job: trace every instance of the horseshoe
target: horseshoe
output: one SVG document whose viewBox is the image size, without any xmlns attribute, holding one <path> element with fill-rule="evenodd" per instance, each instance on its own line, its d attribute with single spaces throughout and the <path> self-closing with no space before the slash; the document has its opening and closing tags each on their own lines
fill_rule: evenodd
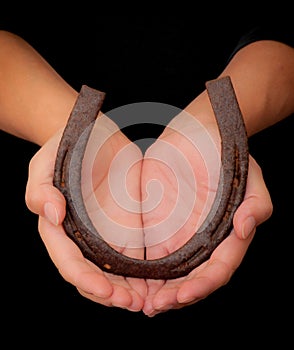
<svg viewBox="0 0 294 350">
<path fill-rule="evenodd" d="M 248 170 L 248 139 L 243 119 L 230 77 L 228 76 L 206 82 L 207 90 L 217 123 L 221 138 L 221 174 L 215 199 L 210 212 L 197 232 L 180 248 L 168 255 L 160 258 L 149 260 L 128 257 L 113 249 L 99 234 L 89 218 L 83 201 L 81 186 L 81 165 L 86 146 L 95 120 L 104 100 L 105 93 L 83 85 L 70 115 L 62 136 L 56 156 L 53 184 L 61 191 L 66 200 L 66 214 L 63 224 L 66 234 L 77 244 L 84 256 L 106 272 L 127 277 L 150 279 L 175 279 L 186 275 L 210 257 L 214 249 L 231 233 L 234 213 L 243 200 L 245 192 Z M 73 161 L 72 157 L 74 148 L 78 155 Z"/>
</svg>

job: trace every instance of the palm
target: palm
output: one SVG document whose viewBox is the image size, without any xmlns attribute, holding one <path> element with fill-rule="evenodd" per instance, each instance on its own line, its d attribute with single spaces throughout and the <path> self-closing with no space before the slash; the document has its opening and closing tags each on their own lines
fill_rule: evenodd
<svg viewBox="0 0 294 350">
<path fill-rule="evenodd" d="M 104 116 L 99 119 L 97 125 L 94 129 L 85 154 L 83 168 L 83 191 L 88 212 L 98 231 L 110 245 L 124 254 L 143 259 L 143 247 L 147 247 L 147 258 L 151 259 L 166 255 L 183 245 L 195 232 L 207 214 L 212 203 L 217 186 L 219 156 L 216 145 L 210 138 L 206 130 L 199 127 L 194 118 L 188 122 L 186 118 L 179 115 L 165 130 L 161 136 L 147 151 L 143 161 L 141 151 L 123 135 L 112 121 Z M 207 151 L 213 162 L 213 168 L 207 160 Z M 187 124 L 193 132 L 192 139 L 187 130 Z"/>
<path fill-rule="evenodd" d="M 93 131 L 86 150 L 84 158 L 82 178 L 82 185 L 84 198 L 87 211 L 96 229 L 106 242 L 119 251 L 126 255 L 139 258 L 143 258 L 144 252 L 143 234 L 141 216 L 140 191 L 140 178 L 142 159 L 141 151 L 125 136 L 111 120 L 104 116 L 99 118 Z"/>
<path fill-rule="evenodd" d="M 218 149 L 218 140 L 213 141 L 207 130 L 196 124 L 187 127 L 187 120 L 183 120 L 183 116 L 177 116 L 170 127 L 166 128 L 158 140 L 147 150 L 143 164 L 141 178 L 142 193 L 146 195 L 142 197 L 142 216 L 148 260 L 169 254 L 180 247 L 195 233 L 207 215 L 212 204 L 217 189 L 220 165 L 220 159 Z M 194 119 L 190 123 L 197 123 Z"/>
<path fill-rule="evenodd" d="M 147 151 L 144 158 L 138 148 L 125 137 L 113 123 L 105 123 L 105 134 L 111 137 L 103 138 L 98 131 L 99 148 L 94 142 L 92 157 L 87 146 L 82 172 L 82 186 L 85 203 L 90 216 L 95 222 L 99 233 L 104 234 L 111 233 L 106 239 L 115 249 L 128 256 L 142 259 L 145 246 L 148 259 L 158 258 L 169 254 L 184 244 L 195 232 L 206 216 L 213 201 L 217 189 L 220 165 L 219 149 L 220 141 L 214 125 L 211 130 L 215 143 L 208 139 L 206 130 L 196 127 L 180 116 L 167 128 L 159 138 Z M 143 310 L 148 316 L 170 308 L 179 308 L 203 298 L 228 281 L 233 272 L 239 265 L 252 239 L 241 240 L 234 234 L 230 235 L 213 253 L 210 259 L 198 267 L 186 277 L 168 281 L 127 278 L 106 273 L 85 259 L 79 249 L 65 234 L 61 225 L 55 226 L 40 216 L 39 231 L 52 259 L 65 279 L 77 287 L 81 294 L 90 299 L 108 306 L 112 305 L 125 307 L 131 310 Z M 30 171 L 27 192 L 32 194 L 38 187 L 35 182 L 42 184 L 44 200 L 52 200 L 59 209 L 61 218 L 65 213 L 64 200 L 54 201 L 58 194 L 52 184 L 53 166 L 60 135 L 59 133 L 43 146 L 32 160 L 32 169 L 38 169 L 38 172 Z M 254 210 L 258 218 L 257 223 L 263 222 L 270 213 L 270 199 L 258 165 L 250 158 L 247 188 L 245 199 L 235 216 L 234 227 L 240 237 L 244 220 L 250 211 Z M 112 234 L 113 223 L 118 229 L 116 233 L 121 233 L 121 229 L 132 234 L 113 239 Z M 261 201 L 267 205 L 257 206 Z M 101 218 L 101 212 L 106 213 Z"/>
</svg>

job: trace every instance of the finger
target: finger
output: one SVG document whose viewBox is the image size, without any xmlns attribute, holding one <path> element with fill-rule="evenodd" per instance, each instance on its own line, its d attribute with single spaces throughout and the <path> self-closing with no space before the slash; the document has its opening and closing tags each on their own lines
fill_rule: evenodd
<svg viewBox="0 0 294 350">
<path fill-rule="evenodd" d="M 55 225 L 59 224 L 63 221 L 65 214 L 65 200 L 63 196 L 57 188 L 53 186 L 52 180 L 53 180 L 54 165 L 55 161 L 57 144 L 53 140 L 49 142 L 38 151 L 31 160 L 29 166 L 28 180 L 26 186 L 25 199 L 27 207 L 33 212 L 46 218 Z"/>
<path fill-rule="evenodd" d="M 148 292 L 148 288 L 145 280 L 136 278 L 126 278 L 131 288 L 135 291 L 145 300 L 145 299 L 147 296 Z"/>
<path fill-rule="evenodd" d="M 151 280 L 147 280 L 148 292 L 147 297 L 146 295 L 144 305 L 142 310 L 145 315 L 149 316 L 153 316 L 155 310 L 153 304 L 153 300 L 157 292 L 161 289 L 165 282 L 166 281 L 160 280 L 153 280 L 149 279 Z"/>
<path fill-rule="evenodd" d="M 258 225 L 265 221 L 271 216 L 273 208 L 269 192 L 264 181 L 261 169 L 254 159 L 250 157 L 247 186 L 244 200 L 240 206 L 235 213 L 233 222 L 236 233 L 239 238 L 246 239 L 255 229 Z"/>
<path fill-rule="evenodd" d="M 247 240 L 240 240 L 237 236 L 234 231 L 216 248 L 209 260 L 191 273 L 188 279 L 183 282 L 179 287 L 176 300 L 184 306 L 198 301 L 205 298 L 210 294 L 227 283 L 231 278 L 233 274 L 239 266 L 242 261 L 251 242 L 254 236 L 254 234 L 250 236 Z"/>
<path fill-rule="evenodd" d="M 180 284 L 180 279 L 175 280 L 164 281 L 160 280 L 158 281 L 151 280 L 148 282 L 149 290 L 143 309 L 144 314 L 147 316 L 152 317 L 159 313 L 167 311 L 171 309 L 175 309 L 178 305 L 177 298 L 178 285 Z"/>
<path fill-rule="evenodd" d="M 89 294 L 91 294 L 103 299 L 111 297 L 113 290 L 111 283 L 107 279 L 101 270 L 100 270 L 84 258 L 81 252 L 71 239 L 68 238 L 63 230 L 62 226 L 55 226 L 40 216 L 39 221 L 39 232 L 50 257 L 64 279 L 73 285 Z"/>
<path fill-rule="evenodd" d="M 209 260 L 201 265 L 193 271 L 185 278 L 167 281 L 155 294 L 152 299 L 145 303 L 143 310 L 146 315 L 152 317 L 159 313 L 172 309 L 179 309 L 197 302 L 205 298 L 219 288 L 227 283 L 231 278 L 236 269 L 238 268 L 244 256 L 253 237 L 253 234 L 248 240 L 240 240 L 233 231 L 231 235 L 225 240 L 216 249 Z"/>
<path fill-rule="evenodd" d="M 124 277 L 106 274 L 99 269 L 96 265 L 85 259 L 78 248 L 65 234 L 61 226 L 56 227 L 50 224 L 47 220 L 40 218 L 39 223 L 39 230 L 48 252 L 52 260 L 65 280 L 75 286 L 81 295 L 93 301 L 106 306 L 113 306 L 123 308 L 132 311 L 138 311 L 142 309 L 144 303 L 144 299 L 132 286 L 133 282 L 129 283 Z"/>
<path fill-rule="evenodd" d="M 96 295 L 88 293 L 81 289 L 77 288 L 80 294 L 93 302 L 101 304 L 108 307 L 116 307 L 129 310 L 129 311 L 136 312 L 141 311 L 144 303 L 144 299 L 139 296 L 138 294 L 131 290 L 129 290 L 119 285 L 113 285 L 113 291 L 112 295 L 108 298 L 101 298 Z"/>
<path fill-rule="evenodd" d="M 147 293 L 147 288 L 146 284 L 144 280 L 135 279 L 131 278 L 125 278 L 121 276 L 109 274 L 104 274 L 111 284 L 113 289 L 112 295 L 108 298 L 102 298 L 79 288 L 77 288 L 80 294 L 89 299 L 97 303 L 99 303 L 109 307 L 117 307 L 130 310 L 128 311 L 141 311 L 144 304 L 144 299 Z M 98 268 L 93 265 L 94 269 Z"/>
</svg>

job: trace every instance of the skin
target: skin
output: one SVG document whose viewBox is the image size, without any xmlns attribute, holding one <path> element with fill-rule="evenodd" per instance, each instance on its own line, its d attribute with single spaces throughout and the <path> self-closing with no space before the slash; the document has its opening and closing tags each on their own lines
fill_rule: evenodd
<svg viewBox="0 0 294 350">
<path fill-rule="evenodd" d="M 105 273 L 83 257 L 79 249 L 66 235 L 62 227 L 62 222 L 65 215 L 65 200 L 58 190 L 52 186 L 53 171 L 57 147 L 64 127 L 75 102 L 78 92 L 68 85 L 40 55 L 24 40 L 8 32 L 0 31 L 0 126 L 4 131 L 39 145 L 40 149 L 31 160 L 25 197 L 28 208 L 39 216 L 39 231 L 50 257 L 65 280 L 75 286 L 81 295 L 93 301 L 104 305 L 125 308 L 131 311 L 141 311 L 149 317 L 168 310 L 182 308 L 197 302 L 227 283 L 240 264 L 255 234 L 256 227 L 268 219 L 272 212 L 272 203 L 259 166 L 250 155 L 248 180 L 245 198 L 235 214 L 233 232 L 215 250 L 209 260 L 198 267 L 187 276 L 176 280 L 160 281 L 126 278 Z M 193 207 L 193 214 L 171 239 L 147 248 L 147 257 L 152 258 L 169 253 L 186 240 L 197 222 L 208 194 L 215 190 L 215 181 L 206 187 L 205 170 L 187 139 L 186 126 L 181 116 L 175 116 L 176 130 L 169 126 L 147 151 L 144 158 L 135 144 L 131 143 L 120 131 L 113 133 L 97 155 L 97 163 L 105 165 L 98 173 L 100 178 L 94 176 L 94 194 L 102 208 L 107 208 L 116 221 L 122 224 L 138 228 L 142 234 L 146 233 L 144 227 L 153 227 L 166 218 L 176 195 L 175 183 L 163 162 L 169 165 L 162 148 L 166 144 L 178 149 L 187 159 L 197 180 L 202 180 L 198 193 L 203 200 L 198 208 Z M 249 137 L 254 134 L 280 121 L 294 112 L 294 49 L 276 41 L 258 41 L 243 48 L 234 56 L 220 76 L 230 75 L 244 119 Z M 152 190 L 146 198 L 146 189 L 151 180 L 158 179 L 166 191 L 159 206 L 149 211 L 143 211 L 141 215 L 126 213 L 113 202 L 109 196 L 108 177 L 109 167 L 120 150 L 125 159 L 131 159 L 135 153 L 137 161 L 129 174 L 126 185 L 132 197 L 148 205 L 148 198 L 152 200 Z M 202 91 L 184 110 L 197 119 L 210 131 L 215 143 L 219 145 L 217 129 L 206 91 Z M 123 253 L 139 257 L 143 250 L 126 247 Z M 181 181 L 188 181 L 183 174 Z M 120 170 L 119 166 L 115 169 L 119 175 Z"/>
</svg>

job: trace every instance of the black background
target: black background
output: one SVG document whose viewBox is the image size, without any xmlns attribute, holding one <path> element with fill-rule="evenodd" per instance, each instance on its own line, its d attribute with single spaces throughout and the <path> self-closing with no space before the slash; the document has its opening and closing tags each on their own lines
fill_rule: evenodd
<svg viewBox="0 0 294 350">
<path fill-rule="evenodd" d="M 271 344 L 291 341 L 291 330 L 293 298 L 292 288 L 293 266 L 292 254 L 293 234 L 292 217 L 293 213 L 293 177 L 292 172 L 294 119 L 290 117 L 250 138 L 250 152 L 262 167 L 265 180 L 272 197 L 274 212 L 271 218 L 257 229 L 257 233 L 241 265 L 228 284 L 195 305 L 149 318 L 140 313 L 134 313 L 121 309 L 104 307 L 80 296 L 75 288 L 62 279 L 49 257 L 38 233 L 37 217 L 28 210 L 25 204 L 24 197 L 29 161 L 39 147 L 5 133 L 0 133 L 2 201 L 1 206 L 1 314 L 5 325 L 2 329 L 2 334 L 12 345 L 16 342 L 29 345 L 77 345 L 79 340 L 86 346 L 127 346 L 131 348 L 142 346 L 166 347 L 180 342 L 182 347 L 220 345 Z M 9 30 L 21 36 L 37 49 L 65 80 L 78 90 L 83 83 L 108 93 L 104 105 L 104 111 L 130 103 L 150 101 L 166 103 L 183 109 L 204 87 L 205 81 L 215 78 L 225 66 L 227 58 L 237 43 L 240 36 L 255 20 L 249 17 L 226 20 L 222 17 L 204 24 L 192 16 L 188 19 L 182 16 L 106 15 L 97 11 L 89 17 L 83 12 L 74 15 L 49 10 L 44 7 L 39 13 L 6 11 L 1 14 L 0 29 Z"/>
</svg>

